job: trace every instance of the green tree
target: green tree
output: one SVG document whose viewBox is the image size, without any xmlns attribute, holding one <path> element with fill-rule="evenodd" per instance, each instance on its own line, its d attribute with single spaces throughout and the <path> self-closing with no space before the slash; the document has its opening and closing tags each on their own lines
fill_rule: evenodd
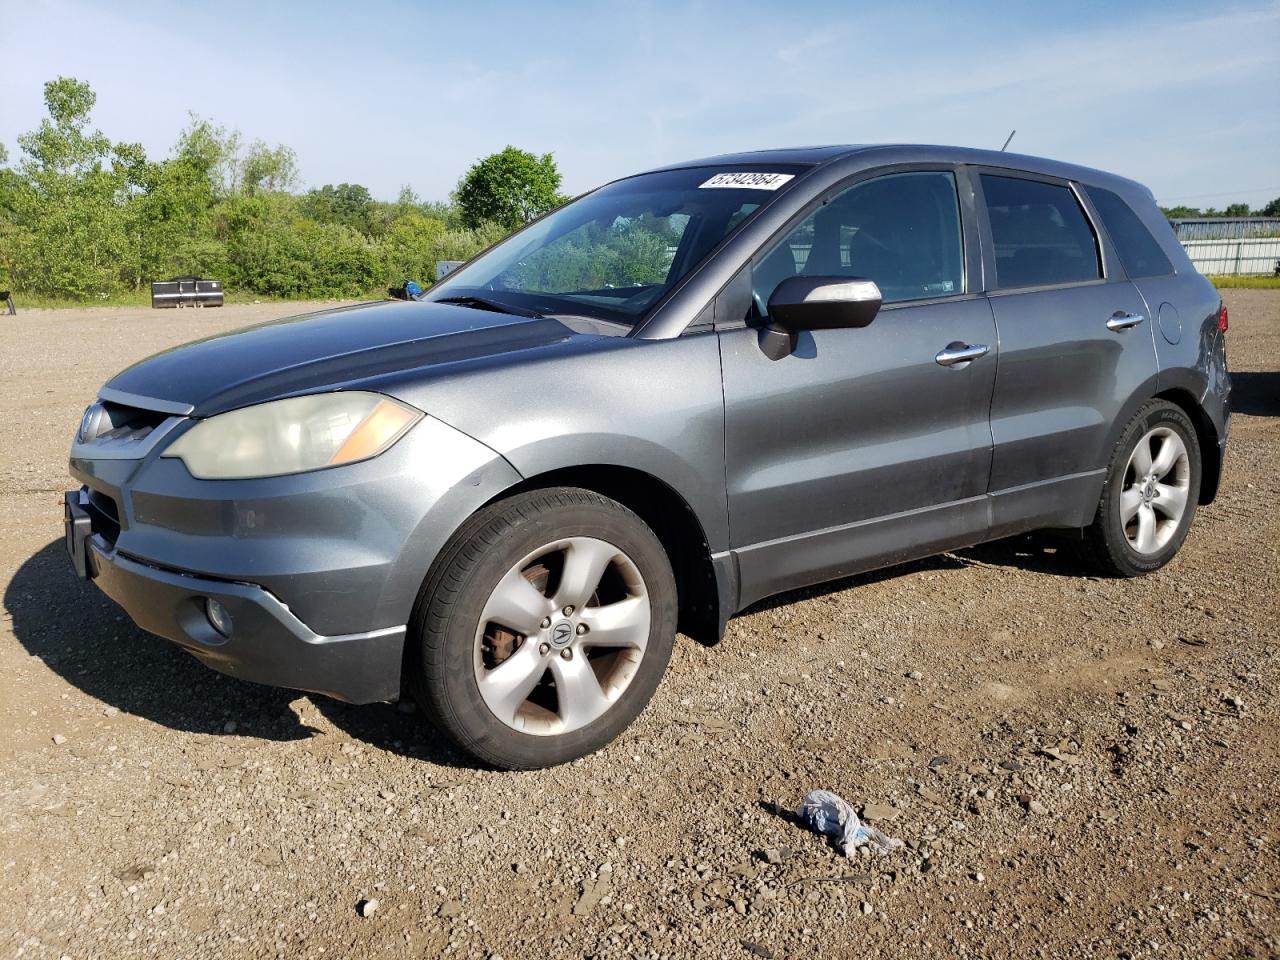
<svg viewBox="0 0 1280 960">
<path fill-rule="evenodd" d="M 1271 201 L 1260 211 L 1261 215 L 1272 217 L 1280 217 L 1280 196 Z"/>
<path fill-rule="evenodd" d="M 190 112 L 188 124 L 180 134 L 174 153 L 193 168 L 199 170 L 208 178 L 212 195 L 219 200 L 229 196 L 236 191 L 241 149 L 241 137 L 238 131 L 232 131 Z"/>
<path fill-rule="evenodd" d="M 234 196 L 220 207 L 220 231 L 227 248 L 227 282 L 232 286 L 263 294 L 286 297 L 334 297 L 351 298 L 366 295 L 382 283 L 383 273 L 378 248 L 356 230 L 341 224 L 317 222 L 302 215 L 300 198 L 281 192 Z"/>
<path fill-rule="evenodd" d="M 1202 216 L 1202 212 L 1197 208 L 1182 205 L 1169 208 L 1160 207 L 1163 214 L 1170 220 L 1177 219 L 1197 218 Z"/>
<path fill-rule="evenodd" d="M 44 85 L 47 116 L 36 129 L 19 138 L 21 154 L 13 167 L 0 146 L 0 287 L 63 297 L 86 298 L 123 289 L 142 289 L 148 281 L 188 273 L 224 278 L 228 289 L 285 297 L 363 297 L 407 278 L 433 283 L 437 260 L 467 260 L 520 224 L 558 202 L 559 176 L 550 155 L 540 158 L 511 149 L 478 164 L 471 181 L 477 204 L 484 189 L 498 197 L 468 222 L 457 204 L 424 202 L 406 186 L 395 202 L 378 202 L 359 184 L 328 185 L 299 196 L 292 192 L 299 176 L 293 150 L 256 141 L 245 147 L 239 133 L 192 114 L 166 159 L 150 160 L 138 144 L 115 143 L 90 123 L 96 96 L 87 84 L 62 76 Z M 638 271 L 620 269 L 613 250 L 583 268 L 592 275 L 630 283 L 661 268 L 667 247 L 652 238 L 618 232 L 614 244 L 643 244 L 647 260 Z"/>
<path fill-rule="evenodd" d="M 343 183 L 336 186 L 328 184 L 308 192 L 303 198 L 303 211 L 309 217 L 320 222 L 335 223 L 346 225 L 368 234 L 373 224 L 375 213 L 375 204 L 367 188 L 358 184 Z"/>
<path fill-rule="evenodd" d="M 1225 217 L 1248 217 L 1250 214 L 1250 208 L 1248 203 L 1234 203 L 1227 206 L 1224 212 Z"/>
<path fill-rule="evenodd" d="M 17 172 L 5 166 L 8 158 L 6 147 L 0 143 L 0 288 L 8 289 L 13 286 L 13 270 L 15 265 L 13 255 L 17 232 L 15 220 L 15 204 L 18 193 L 22 186 L 22 181 Z"/>
<path fill-rule="evenodd" d="M 279 192 L 287 190 L 297 183 L 298 176 L 295 152 L 283 144 L 270 149 L 261 139 L 252 143 L 239 166 L 239 189 L 249 196 L 264 192 Z"/>
<path fill-rule="evenodd" d="M 28 166 L 34 172 L 65 175 L 86 174 L 98 168 L 110 152 L 111 144 L 107 137 L 99 131 L 88 129 L 89 117 L 97 98 L 88 84 L 68 77 L 60 77 L 44 84 L 44 101 L 49 114 L 35 131 L 18 137 L 19 146 L 28 156 Z"/>
<path fill-rule="evenodd" d="M 221 180 L 220 166 L 224 160 L 222 149 L 213 147 L 198 124 L 183 132 L 170 158 L 162 162 L 147 164 L 142 178 L 143 188 L 125 207 L 132 252 L 125 280 L 136 289 L 147 281 L 182 274 L 221 276 L 226 252 L 217 240 L 214 229 L 214 210 L 220 198 Z"/>
<path fill-rule="evenodd" d="M 407 212 L 410 209 L 420 206 L 422 201 L 410 185 L 406 185 L 401 186 L 396 202 L 396 206 L 401 213 Z"/>
<path fill-rule="evenodd" d="M 427 283 L 436 282 L 436 263 L 441 260 L 467 260 L 502 238 L 506 231 L 493 224 L 487 224 L 473 230 L 450 225 L 446 219 L 421 209 L 408 212 L 392 221 L 379 243 L 382 262 L 382 276 L 387 286 L 400 284 L 409 279 Z"/>
<path fill-rule="evenodd" d="M 103 133 L 89 128 L 90 115 L 96 99 L 88 84 L 61 76 L 45 84 L 44 97 L 48 115 L 36 130 L 18 137 L 24 157 L 19 166 L 19 178 L 7 203 L 14 217 L 5 255 L 14 284 L 26 289 L 84 296 L 114 290 L 119 284 L 120 266 L 129 246 L 123 210 L 147 165 L 140 146 L 129 144 L 113 145 Z"/>
<path fill-rule="evenodd" d="M 559 192 L 561 177 L 551 153 L 540 156 L 508 146 L 501 151 L 477 162 L 461 178 L 454 194 L 463 227 L 475 228 L 487 223 L 494 223 L 508 230 L 516 229 L 552 209 L 561 202 Z"/>
</svg>

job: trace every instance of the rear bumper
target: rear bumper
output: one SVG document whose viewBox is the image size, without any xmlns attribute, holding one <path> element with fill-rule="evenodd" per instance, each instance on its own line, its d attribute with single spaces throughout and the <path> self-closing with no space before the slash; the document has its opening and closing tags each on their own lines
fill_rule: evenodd
<svg viewBox="0 0 1280 960">
<path fill-rule="evenodd" d="M 176 643 L 214 670 L 245 680 L 324 694 L 347 702 L 366 703 L 398 698 L 405 627 L 401 626 L 348 635 L 326 636 L 316 635 L 270 592 L 253 584 L 214 580 L 152 566 L 121 554 L 83 524 L 75 530 L 75 493 L 68 495 L 68 548 L 79 573 L 81 557 L 85 576 L 125 610 L 140 628 Z M 230 636 L 224 636 L 211 625 L 206 612 L 208 599 L 218 600 L 231 616 Z"/>
</svg>

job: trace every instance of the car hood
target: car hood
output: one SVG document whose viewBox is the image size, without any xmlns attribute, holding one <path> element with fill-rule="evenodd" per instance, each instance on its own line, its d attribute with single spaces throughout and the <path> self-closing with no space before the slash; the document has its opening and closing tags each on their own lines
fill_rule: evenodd
<svg viewBox="0 0 1280 960">
<path fill-rule="evenodd" d="M 105 385 L 109 390 L 191 407 L 193 415 L 206 416 L 246 405 L 327 388 L 347 387 L 400 371 L 483 358 L 583 339 L 583 335 L 555 319 L 527 318 L 445 304 L 395 301 L 357 305 L 282 319 L 196 341 L 152 356 L 122 371 Z"/>
</svg>

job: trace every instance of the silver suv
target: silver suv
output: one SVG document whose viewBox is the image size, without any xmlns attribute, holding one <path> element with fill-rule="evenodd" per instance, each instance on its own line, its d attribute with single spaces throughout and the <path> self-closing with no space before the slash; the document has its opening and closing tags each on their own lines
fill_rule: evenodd
<svg viewBox="0 0 1280 960">
<path fill-rule="evenodd" d="M 1145 187 L 1107 173 L 1011 154 L 922 146 L 839 147 L 756 152 L 685 163 L 609 183 L 539 220 L 465 265 L 415 302 L 379 302 L 278 321 L 161 353 L 118 374 L 83 415 L 69 467 L 83 487 L 66 495 L 67 544 L 75 566 L 149 629 L 227 674 L 365 703 L 413 695 L 442 732 L 486 763 L 512 768 L 557 764 L 601 747 L 639 715 L 665 671 L 676 630 L 715 642 L 729 617 L 763 596 L 1037 528 L 1073 529 L 1106 572 L 1132 577 L 1164 566 L 1182 545 L 1197 506 L 1215 497 L 1229 422 L 1224 308 L 1214 288 L 1194 271 Z"/>
</svg>

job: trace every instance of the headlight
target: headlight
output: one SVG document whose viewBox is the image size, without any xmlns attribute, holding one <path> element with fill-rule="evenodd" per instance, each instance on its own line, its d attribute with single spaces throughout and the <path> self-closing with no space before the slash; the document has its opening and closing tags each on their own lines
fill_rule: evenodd
<svg viewBox="0 0 1280 960">
<path fill-rule="evenodd" d="M 161 456 L 180 458 L 193 476 L 202 479 L 239 479 L 284 475 L 355 462 L 377 456 L 397 441 L 422 415 L 420 411 L 379 394 L 366 392 L 336 392 L 274 401 L 221 414 L 202 421 L 178 438 Z"/>
</svg>

